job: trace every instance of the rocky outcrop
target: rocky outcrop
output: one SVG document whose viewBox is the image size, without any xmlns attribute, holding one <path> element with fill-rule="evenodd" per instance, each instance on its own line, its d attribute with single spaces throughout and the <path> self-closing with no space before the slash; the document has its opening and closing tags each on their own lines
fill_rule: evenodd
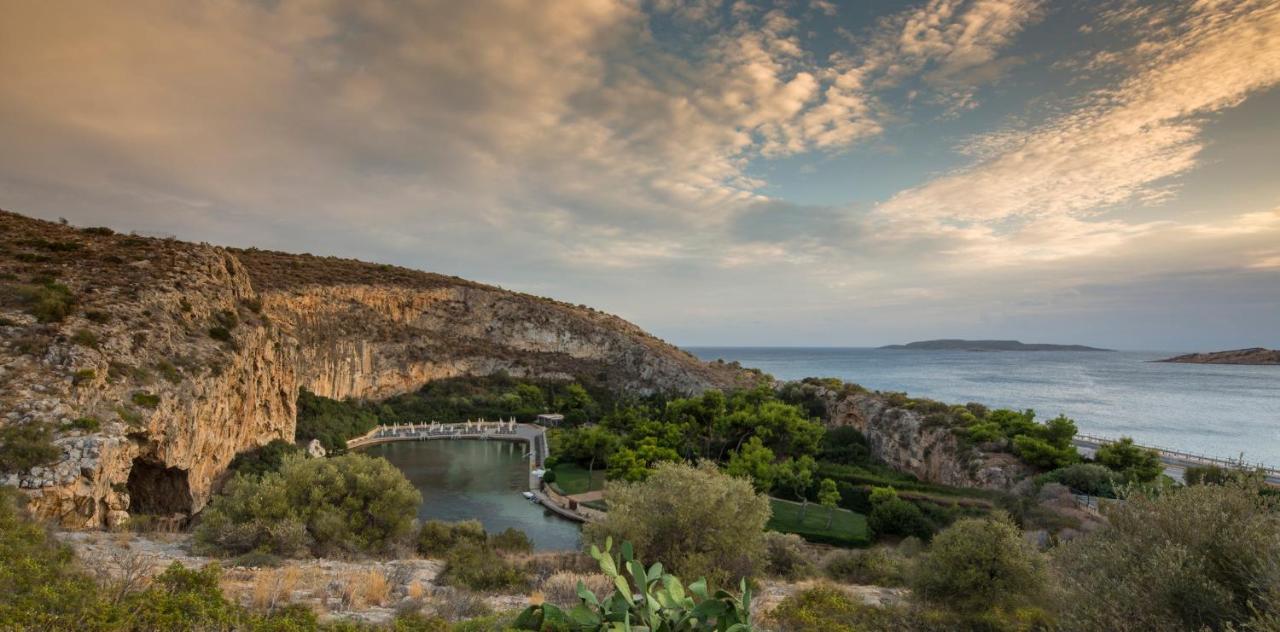
<svg viewBox="0 0 1280 632">
<path fill-rule="evenodd" d="M 866 437 L 873 456 L 897 470 L 909 473 L 926 482 L 959 487 L 974 487 L 990 489 L 1009 489 L 1032 473 L 1031 469 L 1011 454 L 1000 452 L 984 452 L 976 447 L 963 445 L 959 438 L 948 426 L 930 424 L 926 417 L 908 408 L 895 406 L 883 395 L 863 391 L 829 390 L 826 395 L 829 426 L 853 426 Z"/>
<path fill-rule="evenodd" d="M 328 397 L 381 398 L 416 389 L 433 379 L 504 372 L 519 376 L 550 378 L 585 377 L 628 392 L 695 391 L 733 385 L 751 376 L 730 365 L 703 363 L 618 318 L 597 311 L 449 277 L 347 260 L 249 250 L 232 250 L 171 240 L 117 235 L 103 229 L 79 230 L 0 211 L 0 424 L 52 424 L 63 456 L 51 465 L 0 475 L 0 481 L 28 491 L 34 511 L 71 527 L 111 526 L 127 519 L 130 511 L 187 516 L 203 507 L 230 460 L 240 451 L 294 434 L 299 386 Z M 64 319 L 38 323 L 42 300 L 75 302 Z"/>
<path fill-rule="evenodd" d="M 1280 365 L 1280 350 L 1273 350 L 1262 348 L 1248 348 L 1235 350 L 1186 354 L 1160 360 L 1156 362 L 1175 363 L 1214 364 L 1259 365 Z"/>
</svg>

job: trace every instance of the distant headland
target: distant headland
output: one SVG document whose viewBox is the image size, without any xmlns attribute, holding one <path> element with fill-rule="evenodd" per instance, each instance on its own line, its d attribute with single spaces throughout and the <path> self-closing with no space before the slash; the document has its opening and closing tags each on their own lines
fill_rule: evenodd
<svg viewBox="0 0 1280 632">
<path fill-rule="evenodd" d="M 1085 352 L 1114 351 L 1110 349 L 1097 348 L 1081 345 L 1069 345 L 1034 343 L 1025 343 L 1015 340 L 975 340 L 953 339 L 937 339 L 897 345 L 887 345 L 880 348 L 885 349 L 910 350 L 990 351 L 1074 351 Z"/>
<path fill-rule="evenodd" d="M 1258 347 L 1243 349 L 1201 353 L 1192 353 L 1159 360 L 1156 362 L 1180 363 L 1213 364 L 1266 365 L 1280 365 L 1280 350 L 1271 350 Z"/>
</svg>

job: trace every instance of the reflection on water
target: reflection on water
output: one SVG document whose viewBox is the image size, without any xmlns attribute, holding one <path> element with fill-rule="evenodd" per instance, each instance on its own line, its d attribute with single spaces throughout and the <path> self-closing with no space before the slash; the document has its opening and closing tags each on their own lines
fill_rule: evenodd
<svg viewBox="0 0 1280 632">
<path fill-rule="evenodd" d="M 383 457 L 399 468 L 422 493 L 423 503 L 419 511 L 419 518 L 451 521 L 479 519 L 490 533 L 513 527 L 528 534 L 537 550 L 576 550 L 580 544 L 580 530 L 577 524 L 559 517 L 525 499 L 520 492 L 528 490 L 528 460 L 522 457 L 526 444 L 503 441 L 452 440 L 396 442 L 371 446 L 363 450 L 367 455 Z"/>
</svg>

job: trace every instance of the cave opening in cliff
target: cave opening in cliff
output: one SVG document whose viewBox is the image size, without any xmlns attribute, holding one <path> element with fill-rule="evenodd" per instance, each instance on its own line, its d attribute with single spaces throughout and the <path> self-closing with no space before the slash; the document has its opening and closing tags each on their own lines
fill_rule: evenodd
<svg viewBox="0 0 1280 632">
<path fill-rule="evenodd" d="M 190 514 L 194 505 L 188 480 L 188 470 L 174 467 L 168 467 L 142 457 L 134 458 L 127 484 L 130 500 L 129 512 L 133 514 L 144 514 L 166 516 L 179 513 Z"/>
</svg>

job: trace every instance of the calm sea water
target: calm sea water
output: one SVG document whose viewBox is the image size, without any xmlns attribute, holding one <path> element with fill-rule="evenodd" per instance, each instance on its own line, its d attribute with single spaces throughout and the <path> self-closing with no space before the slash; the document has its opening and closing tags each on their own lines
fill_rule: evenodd
<svg viewBox="0 0 1280 632">
<path fill-rule="evenodd" d="M 721 358 L 762 370 L 782 380 L 809 377 L 837 377 L 875 390 L 896 391 L 953 403 L 978 402 L 994 407 L 1033 408 L 1041 419 L 1063 414 L 1075 419 L 1082 432 L 1111 437 L 1132 435 L 1139 443 L 1228 458 L 1239 458 L 1280 467 L 1280 366 L 1248 366 L 1151 363 L 1177 353 L 1153 352 L 988 352 L 891 350 L 860 348 L 801 348 L 691 347 L 687 350 L 706 360 Z"/>
<path fill-rule="evenodd" d="M 511 442 L 468 440 L 403 441 L 371 446 L 363 450 L 367 455 L 384 457 L 401 470 L 422 494 L 423 502 L 418 514 L 420 519 L 454 521 L 478 519 L 491 534 L 512 527 L 524 531 L 532 540 L 536 550 L 576 550 L 580 544 L 580 529 L 577 524 L 560 517 L 525 499 L 520 493 L 528 489 L 528 460 L 522 456 L 523 445 Z"/>
</svg>

